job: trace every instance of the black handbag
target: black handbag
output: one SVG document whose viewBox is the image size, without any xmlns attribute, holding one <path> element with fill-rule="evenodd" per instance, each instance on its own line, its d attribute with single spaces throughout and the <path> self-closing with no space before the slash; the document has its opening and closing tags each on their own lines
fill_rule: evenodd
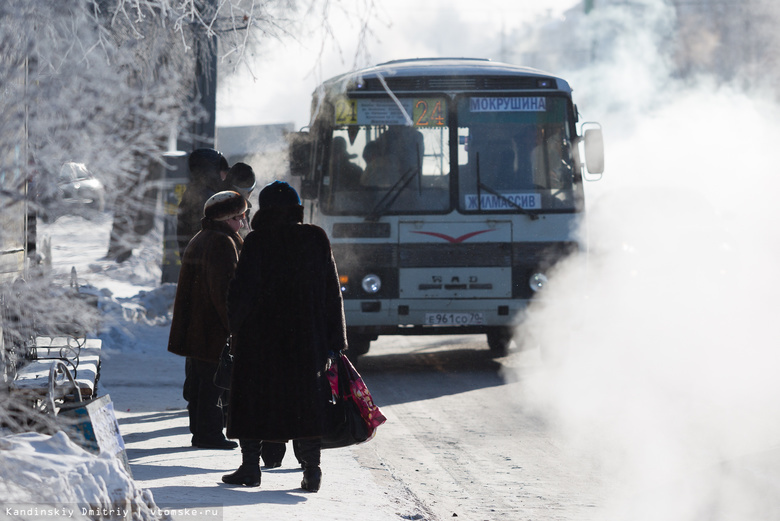
<svg viewBox="0 0 780 521">
<path fill-rule="evenodd" d="M 351 397 L 351 392 L 349 386 L 349 374 L 340 357 L 333 364 L 338 374 L 338 396 L 333 396 L 333 401 L 328 403 L 325 416 L 325 434 L 322 438 L 322 449 L 340 448 L 364 442 L 369 439 L 370 433 L 357 405 Z"/>
<path fill-rule="evenodd" d="M 230 338 L 229 338 L 222 350 L 216 371 L 213 378 L 213 383 L 218 387 L 227 390 L 231 389 L 230 388 L 233 364 L 233 357 L 231 353 L 231 345 Z"/>
</svg>

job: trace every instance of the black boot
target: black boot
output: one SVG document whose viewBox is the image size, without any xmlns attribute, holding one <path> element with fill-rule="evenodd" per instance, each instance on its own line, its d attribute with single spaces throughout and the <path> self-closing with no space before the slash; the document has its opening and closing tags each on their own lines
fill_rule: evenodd
<svg viewBox="0 0 780 521">
<path fill-rule="evenodd" d="M 321 444 L 320 439 L 301 439 L 294 442 L 297 446 L 297 452 L 303 467 L 303 479 L 301 483 L 301 488 L 310 492 L 317 492 L 320 488 L 322 473 L 320 466 Z"/>
<path fill-rule="evenodd" d="M 310 466 L 304 468 L 303 477 L 301 484 L 301 488 L 310 492 L 316 492 L 319 490 L 321 482 L 322 472 L 319 466 Z"/>
<path fill-rule="evenodd" d="M 254 466 L 243 464 L 234 472 L 222 476 L 222 481 L 227 484 L 234 485 L 241 485 L 249 487 L 256 487 L 260 485 L 261 481 L 261 471 L 258 465 Z"/>
<path fill-rule="evenodd" d="M 277 468 L 281 466 L 286 450 L 286 444 L 282 443 L 263 441 L 261 449 L 261 457 L 266 468 Z"/>
<path fill-rule="evenodd" d="M 260 442 L 254 441 L 240 440 L 242 455 L 242 464 L 234 473 L 223 475 L 222 480 L 225 484 L 240 485 L 251 487 L 255 487 L 259 486 L 261 482 L 260 455 Z"/>
</svg>

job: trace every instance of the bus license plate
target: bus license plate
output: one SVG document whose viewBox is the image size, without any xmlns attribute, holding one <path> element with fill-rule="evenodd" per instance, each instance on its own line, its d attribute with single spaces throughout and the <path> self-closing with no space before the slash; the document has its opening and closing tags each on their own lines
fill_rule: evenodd
<svg viewBox="0 0 780 521">
<path fill-rule="evenodd" d="M 483 313 L 477 312 L 471 313 L 425 313 L 425 325 L 438 326 L 459 326 L 480 325 L 484 325 L 484 317 Z"/>
</svg>

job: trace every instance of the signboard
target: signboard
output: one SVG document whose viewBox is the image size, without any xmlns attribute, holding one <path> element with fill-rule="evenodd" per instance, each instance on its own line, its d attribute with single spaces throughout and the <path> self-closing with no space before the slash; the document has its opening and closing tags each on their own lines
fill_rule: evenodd
<svg viewBox="0 0 780 521">
<path fill-rule="evenodd" d="M 119 428 L 112 402 L 108 394 L 85 402 L 73 404 L 68 404 L 60 409 L 59 415 L 73 419 L 67 432 L 72 439 L 86 450 L 94 454 L 107 453 L 120 459 L 129 474 L 130 469 L 126 454 L 125 447 Z"/>
<path fill-rule="evenodd" d="M 545 112 L 547 109 L 547 99 L 544 97 L 472 97 L 469 101 L 469 108 L 471 112 Z"/>
<path fill-rule="evenodd" d="M 443 127 L 447 125 L 447 107 L 445 98 L 405 98 L 396 100 L 392 99 L 355 99 L 339 98 L 335 104 L 335 125 L 373 125 L 380 126 L 399 125 L 403 126 L 411 124 L 416 127 L 428 128 L 435 127 Z"/>
<path fill-rule="evenodd" d="M 465 210 L 472 210 L 516 210 L 518 206 L 523 209 L 532 210 L 542 208 L 541 197 L 539 193 L 506 193 L 499 196 L 494 194 L 486 193 L 482 193 L 478 199 L 477 194 L 465 194 Z"/>
</svg>

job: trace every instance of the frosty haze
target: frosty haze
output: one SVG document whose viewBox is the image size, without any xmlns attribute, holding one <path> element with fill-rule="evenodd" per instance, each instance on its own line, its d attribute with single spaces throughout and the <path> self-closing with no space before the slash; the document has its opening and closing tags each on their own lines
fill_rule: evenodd
<svg viewBox="0 0 780 521">
<path fill-rule="evenodd" d="M 608 60 L 563 75 L 570 79 L 585 119 L 598 119 L 604 126 L 608 170 L 601 182 L 588 184 L 588 221 L 579 232 L 589 245 L 589 254 L 570 259 L 555 272 L 544 298 L 533 305 L 519 334 L 541 348 L 549 360 L 529 390 L 531 401 L 570 442 L 570 449 L 615 486 L 593 518 L 686 521 L 701 519 L 776 519 L 780 511 L 778 496 L 780 421 L 776 414 L 780 385 L 774 373 L 778 365 L 776 322 L 779 310 L 777 269 L 779 227 L 772 203 L 780 186 L 770 153 L 780 137 L 776 122 L 780 115 L 775 93 L 759 81 L 745 83 L 744 77 L 726 82 L 727 70 L 681 78 L 665 39 L 678 22 L 673 11 L 658 2 L 645 2 L 648 19 L 617 18 L 618 11 L 608 13 L 612 24 L 631 29 L 613 35 Z M 770 76 L 776 72 L 763 63 Z"/>
</svg>

